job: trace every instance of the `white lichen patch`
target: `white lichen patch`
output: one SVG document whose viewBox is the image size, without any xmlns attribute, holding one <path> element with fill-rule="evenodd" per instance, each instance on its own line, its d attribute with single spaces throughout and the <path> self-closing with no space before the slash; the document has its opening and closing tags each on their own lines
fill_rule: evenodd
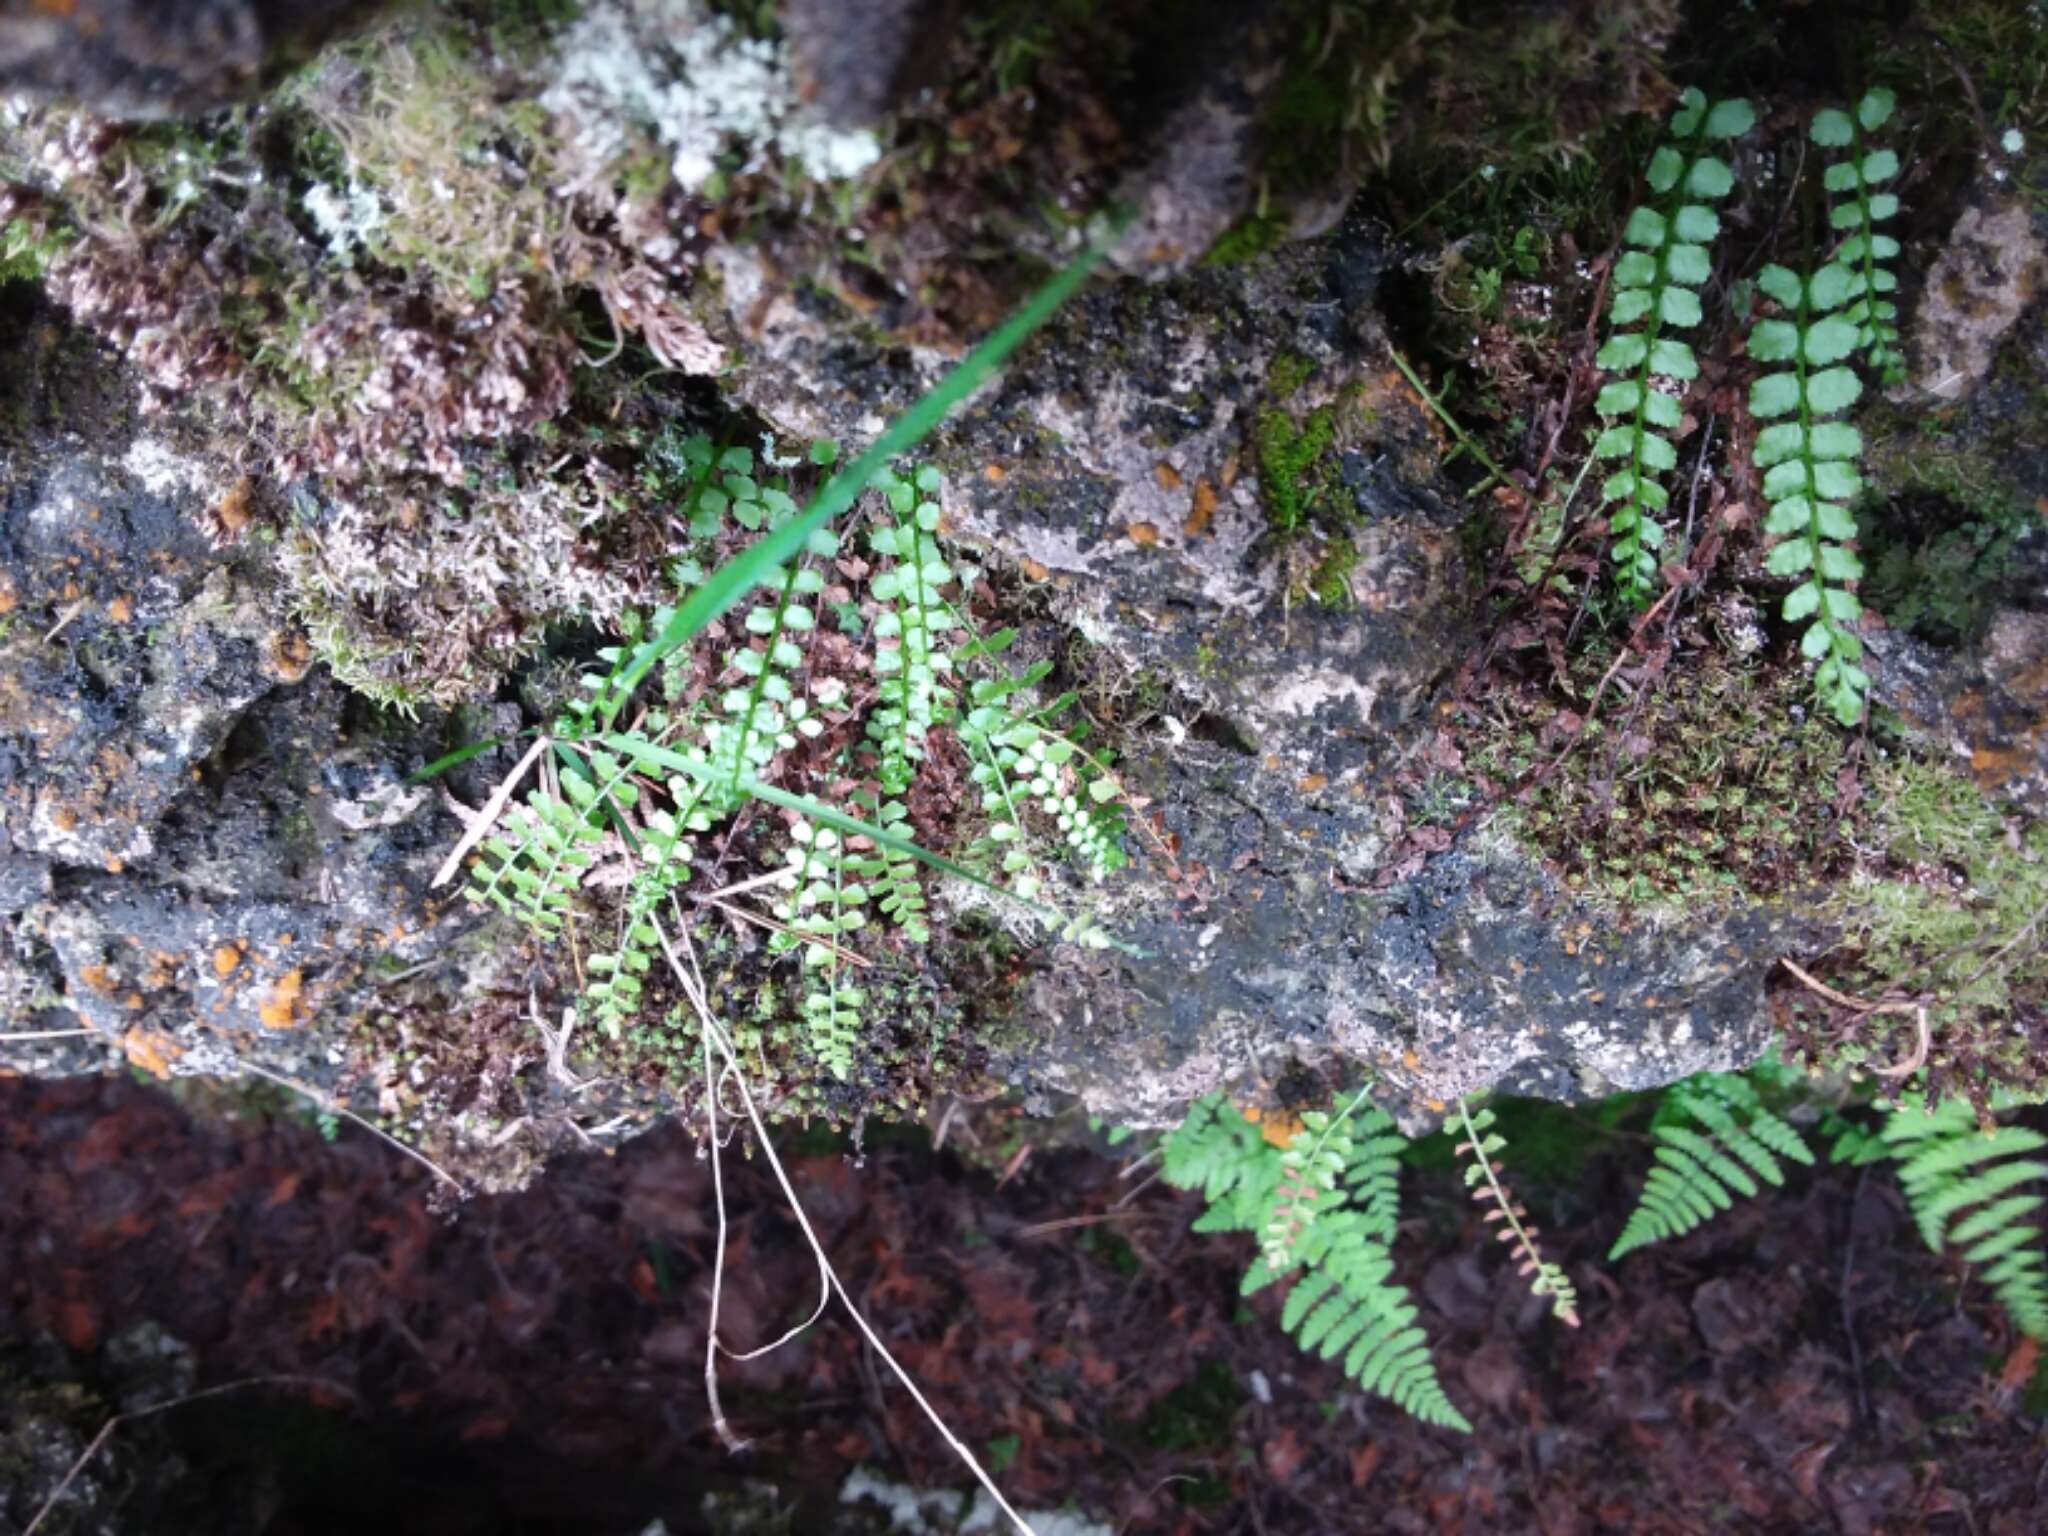
<svg viewBox="0 0 2048 1536">
<path fill-rule="evenodd" d="M 149 437 L 136 437 L 122 458 L 122 466 L 152 495 L 164 499 L 179 493 L 202 494 L 213 484 L 214 476 L 201 461 L 178 453 L 160 441 Z"/>
<path fill-rule="evenodd" d="M 344 266 L 352 265 L 355 253 L 366 247 L 386 222 L 384 208 L 375 191 L 352 181 L 347 188 L 338 188 L 318 181 L 302 196 L 302 203 L 326 244 L 331 257 Z"/>
<path fill-rule="evenodd" d="M 565 36 L 554 79 L 541 102 L 571 125 L 569 136 L 586 175 L 599 175 L 629 148 L 631 124 L 648 129 L 671 154 L 673 175 L 686 191 L 702 190 L 722 168 L 759 171 L 776 158 L 798 162 L 814 178 L 833 180 L 855 177 L 879 159 L 880 147 L 871 132 L 838 130 L 813 120 L 805 111 L 778 45 L 745 35 L 733 21 L 692 0 L 611 0 L 592 6 Z"/>
</svg>

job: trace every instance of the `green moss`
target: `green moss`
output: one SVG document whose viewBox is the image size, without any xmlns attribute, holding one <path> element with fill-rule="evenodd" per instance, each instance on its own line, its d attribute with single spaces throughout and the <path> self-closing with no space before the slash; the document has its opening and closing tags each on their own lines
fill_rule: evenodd
<svg viewBox="0 0 2048 1536">
<path fill-rule="evenodd" d="M 1245 1395 L 1233 1371 L 1223 1361 L 1204 1361 L 1191 1379 L 1162 1396 L 1133 1428 L 1139 1442 L 1158 1451 L 1190 1452 L 1227 1444 Z"/>
<path fill-rule="evenodd" d="M 1254 443 L 1262 491 L 1272 526 L 1284 533 L 1295 533 L 1305 529 L 1324 492 L 1323 460 L 1334 442 L 1334 425 L 1329 408 L 1316 410 L 1300 425 L 1285 410 L 1269 409 L 1261 411 L 1256 419 Z"/>
<path fill-rule="evenodd" d="M 54 230 L 40 235 L 27 221 L 16 219 L 0 227 L 0 283 L 19 281 L 40 283 L 52 260 L 71 243 L 68 234 Z"/>
<path fill-rule="evenodd" d="M 1592 720 L 1575 749 L 1504 823 L 1575 889 L 1622 906 L 1768 895 L 1844 872 L 1855 857 L 1834 810 L 1836 776 L 1846 760 L 1842 733 L 1808 715 L 1800 669 L 1708 655 L 1670 676 L 1636 712 L 1614 703 Z M 1501 708 L 1480 718 L 1466 760 L 1490 779 L 1507 783 L 1554 757 L 1572 724 L 1551 697 L 1525 698 L 1504 690 L 1495 697 Z M 1573 694 L 1589 697 L 1612 655 L 1597 645 L 1573 661 Z"/>
<path fill-rule="evenodd" d="M 1253 214 L 1241 220 L 1216 241 L 1204 258 L 1204 265 L 1219 267 L 1241 264 L 1257 259 L 1284 241 L 1291 226 L 1290 220 L 1271 214 Z"/>
<path fill-rule="evenodd" d="M 1358 560 L 1356 547 L 1349 538 L 1339 537 L 1325 545 L 1308 582 L 1310 592 L 1325 606 L 1335 607 L 1347 605 L 1352 599 L 1351 577 Z"/>
<path fill-rule="evenodd" d="M 2048 935 L 2041 932 L 2041 914 L 2048 909 L 2048 822 L 2023 823 L 1948 764 L 1897 755 L 1873 766 L 1867 791 L 1876 803 L 1879 832 L 1872 878 L 1854 884 L 1840 900 L 1840 918 L 1853 937 L 1856 957 L 1837 983 L 1860 995 L 1880 997 L 1896 988 L 1930 999 L 1934 1070 L 1953 1085 L 1977 1093 L 1999 1085 L 2025 1091 L 2038 1087 L 2045 1065 L 2031 1048 L 2024 1017 L 2048 991 Z M 1836 1058 L 1889 1053 L 1892 1044 L 1872 1031 L 1851 1042 Z"/>
</svg>

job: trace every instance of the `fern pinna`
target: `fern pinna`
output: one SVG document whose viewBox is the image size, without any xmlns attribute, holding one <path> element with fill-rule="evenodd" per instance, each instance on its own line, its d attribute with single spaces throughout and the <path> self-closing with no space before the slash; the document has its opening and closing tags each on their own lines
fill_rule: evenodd
<svg viewBox="0 0 2048 1536">
<path fill-rule="evenodd" d="M 2048 1137 L 2027 1126 L 2001 1122 L 1986 1130 L 1968 1101 L 1950 1097 L 1929 1110 L 1919 1094 L 1906 1094 L 1898 1106 L 1887 1111 L 1875 1134 L 1844 1124 L 1834 1146 L 1835 1160 L 1863 1163 L 1884 1159 L 1896 1162 L 1900 1183 L 1921 1236 L 1936 1253 L 1952 1251 L 1980 1269 L 1983 1278 L 2023 1335 L 2048 1341 L 2048 1259 L 2037 1214 L 2048 1199 L 2030 1186 L 2048 1178 L 2048 1162 L 2032 1155 L 2048 1147 Z"/>
<path fill-rule="evenodd" d="M 1302 1346 L 1335 1361 L 1363 1389 L 1385 1397 L 1426 1422 L 1469 1433 L 1471 1426 L 1443 1392 L 1409 1292 L 1392 1279 L 1399 1151 L 1405 1143 L 1389 1118 L 1361 1097 L 1340 1115 L 1309 1115 L 1286 1149 L 1274 1146 L 1220 1094 L 1198 1101 L 1163 1145 L 1164 1177 L 1175 1186 L 1202 1190 L 1209 1207 L 1195 1225 L 1201 1231 L 1251 1231 L 1260 1234 L 1261 1251 L 1242 1282 L 1245 1295 L 1299 1271 L 1283 1304 L 1281 1324 Z"/>
<path fill-rule="evenodd" d="M 1833 228 L 1846 235 L 1833 260 L 1857 274 L 1860 289 L 1843 316 L 1860 327 L 1859 348 L 1887 388 L 1903 382 L 1906 361 L 1899 347 L 1896 300 L 1886 297 L 1897 290 L 1897 277 L 1886 264 L 1900 253 L 1897 239 L 1878 232 L 1875 225 L 1899 212 L 1898 196 L 1879 189 L 1899 176 L 1900 161 L 1890 148 L 1872 148 L 1868 136 L 1886 124 L 1896 108 L 1892 91 L 1879 87 L 1863 95 L 1852 113 L 1830 108 L 1815 115 L 1809 131 L 1816 146 L 1848 150 L 1847 156 L 1833 161 L 1824 172 L 1824 188 L 1836 197 L 1829 217 Z"/>
<path fill-rule="evenodd" d="M 1652 1123 L 1656 1159 L 1636 1206 L 1608 1257 L 1615 1260 L 1639 1247 L 1683 1235 L 1708 1221 L 1716 1212 L 1729 1209 L 1737 1196 L 1755 1196 L 1761 1183 L 1782 1187 L 1784 1175 L 1781 1159 L 1811 1165 L 1814 1156 L 1799 1132 L 1769 1109 L 1748 1076 L 1707 1072 L 1684 1080 L 1665 1090 Z"/>
<path fill-rule="evenodd" d="M 1698 376 L 1698 363 L 1691 346 L 1666 330 L 1691 328 L 1703 319 L 1697 290 L 1711 274 L 1708 246 L 1719 234 L 1719 219 L 1707 204 L 1726 196 L 1734 184 L 1733 170 L 1708 147 L 1746 134 L 1754 122 L 1753 108 L 1740 98 L 1710 104 L 1698 89 L 1687 90 L 1671 125 L 1671 142 L 1659 147 L 1647 167 L 1646 180 L 1659 202 L 1636 207 L 1624 230 L 1627 249 L 1615 263 L 1609 321 L 1612 333 L 1595 358 L 1600 368 L 1618 376 L 1601 389 L 1595 408 L 1609 423 L 1594 443 L 1596 457 L 1623 461 L 1603 484 L 1618 590 L 1629 604 L 1643 607 L 1653 594 L 1666 530 L 1658 518 L 1670 499 L 1661 477 L 1676 466 L 1676 448 L 1668 435 L 1681 425 L 1679 397 L 1658 387 L 1659 379 L 1682 385 Z"/>
</svg>

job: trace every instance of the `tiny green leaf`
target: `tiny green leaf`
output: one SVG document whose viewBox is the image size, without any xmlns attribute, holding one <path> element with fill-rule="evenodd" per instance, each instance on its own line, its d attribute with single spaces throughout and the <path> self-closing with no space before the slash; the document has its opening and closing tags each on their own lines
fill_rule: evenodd
<svg viewBox="0 0 2048 1536">
<path fill-rule="evenodd" d="M 1811 544 L 1802 539 L 1792 539 L 1772 547 L 1766 559 L 1766 568 L 1769 573 L 1780 577 L 1798 575 L 1811 569 L 1813 564 L 1813 549 Z"/>
<path fill-rule="evenodd" d="M 1819 608 L 1821 590 L 1817 582 L 1809 580 L 1788 593 L 1784 599 L 1781 611 L 1783 619 L 1789 622 L 1797 622 L 1814 614 Z"/>
<path fill-rule="evenodd" d="M 1855 127 L 1847 113 L 1830 107 L 1816 114 L 1809 129 L 1814 144 L 1831 148 L 1847 146 L 1854 141 Z"/>
<path fill-rule="evenodd" d="M 1740 97 L 1717 102 L 1708 113 L 1704 133 L 1709 139 L 1724 140 L 1739 137 L 1749 132 L 1755 122 L 1755 112 L 1750 102 Z"/>
<path fill-rule="evenodd" d="M 1845 409 L 1860 397 L 1862 386 L 1856 374 L 1847 368 L 1833 367 L 1812 375 L 1807 379 L 1807 398 L 1809 406 L 1815 413 L 1824 414 Z"/>
<path fill-rule="evenodd" d="M 1787 372 L 1765 376 L 1756 380 L 1751 389 L 1750 406 L 1753 416 L 1766 419 L 1784 415 L 1797 409 L 1801 400 L 1797 377 Z"/>
</svg>

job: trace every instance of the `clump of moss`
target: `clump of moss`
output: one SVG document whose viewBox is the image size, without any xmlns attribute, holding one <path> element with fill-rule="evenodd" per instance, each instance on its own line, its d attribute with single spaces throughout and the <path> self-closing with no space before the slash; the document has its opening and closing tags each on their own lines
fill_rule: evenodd
<svg viewBox="0 0 2048 1536">
<path fill-rule="evenodd" d="M 1961 1092 L 1984 1104 L 1999 1087 L 2036 1093 L 2048 1072 L 2048 857 L 2048 825 L 1998 805 L 1955 769 L 1914 755 L 1896 755 L 1874 762 L 1866 777 L 1876 835 L 1866 834 L 1868 855 L 1837 905 L 1849 941 L 1825 969 L 1831 984 L 1853 997 L 1925 1001 L 1932 1038 L 1928 1067 L 1936 1092 Z M 1916 1026 L 1910 1013 L 1850 1014 L 1810 995 L 1788 994 L 1794 1045 L 1813 1064 L 1901 1059 L 1913 1048 Z"/>
<path fill-rule="evenodd" d="M 1795 669 L 1708 652 L 1675 667 L 1661 683 L 1643 683 L 1640 709 L 1612 692 L 1564 763 L 1511 812 L 1512 828 L 1574 888 L 1624 906 L 1764 896 L 1840 876 L 1855 859 L 1836 809 L 1835 778 L 1847 759 L 1843 734 L 1806 713 L 1804 683 Z M 1468 763 L 1492 780 L 1509 784 L 1551 760 L 1577 726 L 1579 718 L 1548 695 L 1495 694 L 1506 718 L 1482 718 L 1464 748 Z M 1591 646 L 1573 663 L 1572 693 L 1588 698 L 1612 658 L 1603 646 Z"/>
<path fill-rule="evenodd" d="M 1304 530 L 1327 496 L 1329 476 L 1325 459 L 1335 439 L 1330 409 L 1316 409 L 1299 423 L 1284 409 L 1270 408 L 1258 413 L 1254 441 L 1261 488 L 1273 527 L 1288 535 Z"/>
</svg>

